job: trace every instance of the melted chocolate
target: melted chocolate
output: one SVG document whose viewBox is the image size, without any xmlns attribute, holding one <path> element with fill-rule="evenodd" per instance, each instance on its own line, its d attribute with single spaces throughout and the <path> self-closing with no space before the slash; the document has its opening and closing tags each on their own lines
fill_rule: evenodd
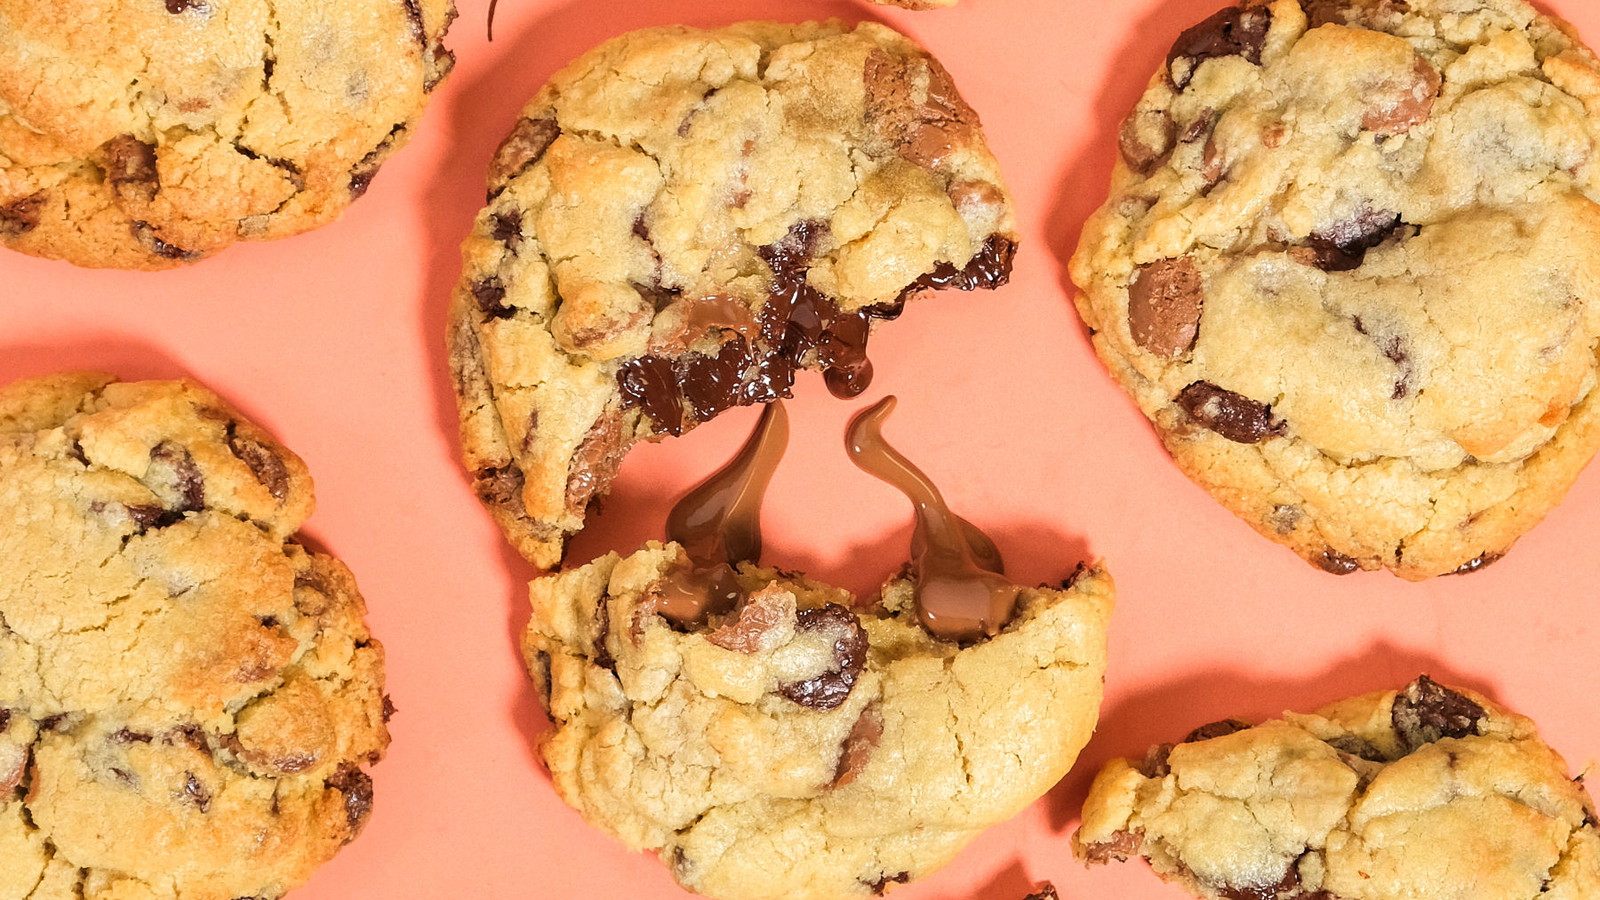
<svg viewBox="0 0 1600 900">
<path fill-rule="evenodd" d="M 917 519 L 912 540 L 912 568 L 919 620 L 930 633 L 945 640 L 972 641 L 996 634 L 1013 614 L 1019 587 L 1002 576 L 1001 560 L 993 544 L 970 524 L 953 513 L 928 477 L 886 443 L 881 432 L 882 423 L 894 408 L 895 398 L 891 396 L 855 416 L 847 433 L 847 451 L 857 466 L 900 490 L 913 502 Z"/>
<path fill-rule="evenodd" d="M 994 234 L 962 269 L 944 262 L 906 286 L 894 301 L 847 312 L 808 283 L 806 273 L 827 226 L 821 222 L 800 222 L 779 242 L 757 249 L 773 273 L 753 336 L 742 322 L 714 321 L 719 316 L 726 319 L 726 308 L 708 308 L 701 319 L 689 316 L 691 328 L 701 321 L 727 334 L 716 357 L 691 352 L 646 354 L 620 365 L 617 378 L 625 407 L 639 407 L 651 420 L 655 430 L 676 436 L 734 406 L 764 403 L 790 395 L 796 371 L 807 366 L 821 368 L 831 394 L 846 399 L 860 395 L 870 384 L 873 373 L 866 351 L 871 319 L 893 319 L 900 314 L 907 298 L 923 289 L 992 289 L 1007 282 L 1015 251 L 1014 241 Z"/>
<path fill-rule="evenodd" d="M 705 565 L 723 562 L 734 565 L 742 561 L 759 561 L 762 545 L 759 517 L 762 498 L 787 444 L 789 433 L 787 414 L 781 402 L 774 402 L 764 409 L 757 428 L 733 460 L 699 485 L 673 507 L 667 519 L 667 538 L 683 546 L 691 559 Z"/>
</svg>

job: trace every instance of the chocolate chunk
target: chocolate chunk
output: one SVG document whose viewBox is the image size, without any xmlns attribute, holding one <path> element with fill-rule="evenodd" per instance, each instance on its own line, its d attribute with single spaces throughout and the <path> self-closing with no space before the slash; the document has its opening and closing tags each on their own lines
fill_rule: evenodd
<svg viewBox="0 0 1600 900">
<path fill-rule="evenodd" d="M 1119 132 L 1118 143 L 1119 152 L 1129 168 L 1138 174 L 1148 176 L 1162 165 L 1170 155 L 1177 133 L 1177 124 L 1168 111 L 1153 109 L 1135 109 L 1123 123 Z"/>
<path fill-rule="evenodd" d="M 901 299 L 920 289 L 955 289 L 964 291 L 995 289 L 1008 283 L 1016 251 L 1016 242 L 1002 235 L 990 234 L 979 250 L 960 270 L 947 262 L 939 262 L 931 272 L 920 277 L 900 293 Z M 900 311 L 894 308 L 892 314 L 885 313 L 881 318 L 893 318 Z"/>
<path fill-rule="evenodd" d="M 646 614 L 658 614 L 680 631 L 688 631 L 701 625 L 713 616 L 723 615 L 736 609 L 744 599 L 744 592 L 732 567 L 723 561 L 703 568 L 690 562 L 673 566 L 645 592 L 645 600 L 640 609 Z"/>
<path fill-rule="evenodd" d="M 209 4 L 201 0 L 165 0 L 165 7 L 170 14 L 178 15 L 192 9 L 201 14 L 209 13 L 210 9 Z"/>
<path fill-rule="evenodd" d="M 1346 575 L 1352 573 L 1360 568 L 1358 560 L 1327 547 L 1311 561 L 1326 572 L 1337 575 Z"/>
<path fill-rule="evenodd" d="M 493 227 L 491 233 L 494 239 L 503 243 L 511 250 L 516 250 L 522 239 L 522 213 L 518 211 L 492 214 Z"/>
<path fill-rule="evenodd" d="M 344 797 L 344 806 L 350 833 L 346 840 L 353 839 L 363 826 L 371 811 L 373 799 L 373 784 L 369 775 L 351 763 L 343 763 L 334 774 L 325 781 L 326 787 L 340 792 Z"/>
<path fill-rule="evenodd" d="M 185 772 L 184 796 L 197 807 L 202 814 L 209 813 L 212 797 L 211 793 L 198 779 L 192 772 Z"/>
<path fill-rule="evenodd" d="M 1204 303 L 1203 279 L 1197 267 L 1189 257 L 1163 259 L 1141 266 L 1135 273 L 1129 287 L 1128 315 L 1130 332 L 1136 344 L 1150 352 L 1166 358 L 1176 358 L 1187 352 L 1196 340 Z"/>
<path fill-rule="evenodd" d="M 236 425 L 230 424 L 227 433 L 227 443 L 234 455 L 246 464 L 258 482 L 267 488 L 272 497 L 281 502 L 287 497 L 289 484 L 289 473 L 283 461 L 276 451 L 267 444 L 249 437 L 238 435 Z"/>
<path fill-rule="evenodd" d="M 1137 769 L 1144 777 L 1152 779 L 1162 778 L 1170 774 L 1169 757 L 1174 745 L 1170 743 L 1162 743 L 1150 747 Z"/>
<path fill-rule="evenodd" d="M 200 258 L 201 254 L 196 251 L 191 251 L 166 242 L 157 235 L 154 227 L 147 222 L 135 220 L 130 224 L 130 233 L 152 253 L 160 258 L 178 261 L 190 261 Z"/>
<path fill-rule="evenodd" d="M 1381 97 L 1368 107 L 1362 122 L 1363 129 L 1387 136 L 1402 134 L 1428 119 L 1441 85 L 1441 74 L 1419 55 L 1414 62 L 1415 78 L 1396 95 Z"/>
<path fill-rule="evenodd" d="M 568 471 L 565 499 L 567 510 L 574 514 L 582 514 L 596 497 L 602 494 L 615 478 L 629 443 L 623 436 L 621 414 L 615 411 L 607 411 L 593 424 L 573 454 Z"/>
<path fill-rule="evenodd" d="M 842 745 L 834 778 L 828 787 L 837 789 L 851 783 L 867 765 L 883 734 L 883 719 L 876 705 L 869 705 L 858 718 Z"/>
<path fill-rule="evenodd" d="M 130 506 L 125 507 L 127 514 L 141 533 L 153 529 L 166 528 L 184 519 L 183 512 L 170 510 L 157 506 Z"/>
<path fill-rule="evenodd" d="M 27 196 L 0 205 L 0 238 L 16 237 L 31 231 L 38 226 L 45 197 L 45 191 L 39 191 Z"/>
<path fill-rule="evenodd" d="M 805 681 L 779 685 L 778 692 L 784 697 L 802 706 L 821 711 L 831 710 L 844 703 L 865 665 L 868 640 L 865 631 L 853 613 L 841 606 L 831 603 L 820 608 L 800 610 L 797 617 L 797 628 L 801 631 L 819 631 L 833 637 L 833 668 Z"/>
<path fill-rule="evenodd" d="M 535 119 L 520 118 L 511 132 L 498 148 L 489 168 L 488 183 L 494 186 L 491 190 L 491 199 L 501 191 L 505 183 L 539 161 L 561 132 L 558 121 L 552 116 Z"/>
<path fill-rule="evenodd" d="M 594 617 L 593 655 L 592 660 L 595 665 L 616 673 L 615 659 L 609 651 L 608 642 L 610 627 L 609 607 L 611 598 L 608 593 L 603 592 L 597 602 Z"/>
<path fill-rule="evenodd" d="M 160 188 L 155 146 L 141 141 L 130 134 L 123 134 L 109 140 L 101 147 L 106 156 L 106 177 L 115 191 L 125 199 L 136 199 L 145 202 L 151 201 Z"/>
<path fill-rule="evenodd" d="M 180 497 L 179 511 L 195 511 L 203 508 L 205 495 L 203 478 L 193 458 L 186 449 L 170 441 L 164 441 L 150 450 L 150 460 L 169 471 L 172 482 L 170 486 Z"/>
<path fill-rule="evenodd" d="M 1269 406 L 1210 383 L 1201 381 L 1192 383 L 1181 391 L 1176 401 L 1194 420 L 1204 427 L 1231 441 L 1246 444 L 1258 443 L 1270 435 L 1281 434 L 1284 423 L 1274 420 Z"/>
<path fill-rule="evenodd" d="M 397 711 L 397 709 L 389 694 L 383 694 L 382 699 L 381 718 L 383 723 L 386 724 L 391 720 Z"/>
<path fill-rule="evenodd" d="M 474 473 L 474 485 L 476 493 L 485 502 L 495 506 L 513 506 L 517 509 L 522 509 L 521 497 L 524 481 L 524 473 L 513 462 L 504 466 L 481 468 Z"/>
<path fill-rule="evenodd" d="M 502 319 L 513 317 L 515 309 L 503 303 L 506 291 L 502 281 L 497 276 L 476 280 L 469 289 L 480 312 L 489 318 Z"/>
<path fill-rule="evenodd" d="M 1059 896 L 1053 884 L 1047 882 L 1039 886 L 1038 890 L 1027 895 L 1023 900 L 1059 900 Z"/>
<path fill-rule="evenodd" d="M 937 168 L 958 148 L 972 143 L 977 116 L 959 94 L 950 75 L 937 61 L 925 56 L 905 58 L 875 48 L 866 58 L 862 75 L 865 91 L 866 118 L 870 126 L 906 160 L 926 168 Z"/>
<path fill-rule="evenodd" d="M 1483 707 L 1462 695 L 1436 683 L 1426 675 L 1422 675 L 1396 695 L 1391 712 L 1391 721 L 1397 735 L 1409 751 L 1445 738 L 1461 738 L 1477 734 L 1480 721 L 1488 716 Z"/>
<path fill-rule="evenodd" d="M 1368 250 L 1382 243 L 1400 226 L 1400 216 L 1396 213 L 1363 206 L 1349 219 L 1309 235 L 1308 244 L 1315 253 L 1315 264 L 1325 271 L 1343 271 L 1352 270 L 1360 266 Z"/>
<path fill-rule="evenodd" d="M 1138 853 L 1143 843 L 1143 834 L 1126 831 L 1113 832 L 1111 839 L 1107 841 L 1084 844 L 1084 863 L 1091 865 L 1105 864 L 1114 861 L 1125 861 Z"/>
<path fill-rule="evenodd" d="M 1228 735 L 1251 728 L 1248 723 L 1235 719 L 1229 718 L 1204 725 L 1192 731 L 1183 739 L 1182 743 L 1194 743 Z"/>
<path fill-rule="evenodd" d="M 706 635 L 707 640 L 714 645 L 732 651 L 748 654 L 756 653 L 761 649 L 763 637 L 782 624 L 787 613 L 786 608 L 776 602 L 776 596 L 782 590 L 774 586 L 751 595 L 740 607 L 735 620 L 723 624 Z"/>
<path fill-rule="evenodd" d="M 895 883 L 904 884 L 910 880 L 910 872 L 903 871 L 892 875 L 884 875 L 868 885 L 875 896 L 883 896 L 889 884 Z"/>
<path fill-rule="evenodd" d="M 637 407 L 650 419 L 655 432 L 678 436 L 684 432 L 686 424 L 678 378 L 671 359 L 647 354 L 628 361 L 619 367 L 617 377 L 619 389 L 624 407 L 631 408 Z"/>
<path fill-rule="evenodd" d="M 1182 33 L 1167 55 L 1168 78 L 1174 88 L 1181 91 L 1188 85 L 1200 63 L 1207 59 L 1236 55 L 1241 56 L 1253 64 L 1259 64 L 1271 16 L 1264 8 L 1234 7 L 1222 10 Z"/>
<path fill-rule="evenodd" d="M 1463 575 L 1479 571 L 1501 558 L 1504 554 L 1487 551 L 1460 566 L 1449 574 Z"/>
<path fill-rule="evenodd" d="M 1313 28 L 1328 24 L 1338 24 L 1343 25 L 1348 23 L 1348 13 L 1353 9 L 1349 0 L 1300 0 L 1300 4 L 1308 19 L 1308 27 Z"/>
</svg>

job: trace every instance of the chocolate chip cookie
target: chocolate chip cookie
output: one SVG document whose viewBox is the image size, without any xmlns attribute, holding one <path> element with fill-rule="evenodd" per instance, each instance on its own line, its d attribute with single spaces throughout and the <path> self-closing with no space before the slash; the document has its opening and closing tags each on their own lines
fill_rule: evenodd
<svg viewBox="0 0 1600 900">
<path fill-rule="evenodd" d="M 106 376 L 62 374 L 0 388 L 0 507 L 8 516 L 0 537 L 0 890 L 7 898 L 279 898 L 359 833 L 372 807 L 372 780 L 364 771 L 388 746 L 382 649 L 363 625 L 364 604 L 346 567 L 295 542 L 294 534 L 313 506 L 311 482 L 301 461 L 207 390 L 185 382 L 118 383 Z"/>
<path fill-rule="evenodd" d="M 1064 775 L 1093 728 L 1100 696 L 1113 587 L 1103 570 L 1087 568 L 1058 588 L 1020 589 L 1014 618 L 994 636 L 965 642 L 935 638 L 918 620 L 914 586 L 906 576 L 891 578 L 874 604 L 859 609 L 846 591 L 751 563 L 700 569 L 679 544 L 652 544 L 626 558 L 612 554 L 588 565 L 536 579 L 531 586 L 533 617 L 523 642 L 524 655 L 554 723 L 539 747 L 560 794 L 592 823 L 634 848 L 655 850 L 685 888 L 727 900 L 867 897 L 936 869 L 987 826 L 1012 816 Z"/>
<path fill-rule="evenodd" d="M 408 138 L 431 91 L 454 61 L 440 41 L 454 13 L 450 0 L 347 0 L 337 3 L 275 3 L 268 0 L 109 0 L 97 3 L 38 3 L 31 0 L 0 0 L 0 240 L 15 250 L 89 266 L 156 270 L 200 259 L 241 239 L 277 239 L 328 223 L 365 191 L 384 160 Z"/>
<path fill-rule="evenodd" d="M 1533 723 L 1471 692 L 1442 686 L 1424 676 L 1402 689 L 1349 699 L 1309 715 L 1293 714 L 1253 727 L 1233 719 L 1198 728 L 1179 744 L 1153 747 L 1143 761 L 1114 760 L 1095 778 L 1073 848 L 1089 864 L 1142 855 L 1161 876 L 1179 882 L 1199 897 L 1235 900 L 1398 900 L 1402 898 L 1567 900 L 1600 896 L 1600 832 L 1592 800 L 1558 755 L 1538 739 Z"/>
<path fill-rule="evenodd" d="M 1015 245 L 1013 209 L 976 117 L 939 63 L 907 39 L 882 25 L 756 23 L 709 31 L 675 27 L 637 31 L 604 43 L 557 74 L 528 105 L 494 159 L 488 179 L 489 199 L 464 247 L 464 271 L 451 312 L 449 351 L 460 408 L 464 458 L 480 494 L 520 553 L 543 568 L 558 563 L 566 538 L 581 528 L 589 502 L 604 493 L 628 447 L 639 440 L 679 434 L 731 407 L 789 396 L 798 369 L 821 368 L 835 393 L 854 396 L 872 376 L 864 348 L 874 321 L 897 316 L 906 300 L 927 288 L 992 288 L 1006 282 Z"/>
<path fill-rule="evenodd" d="M 1088 223 L 1070 268 L 1097 352 L 1155 425 L 1180 468 L 1256 529 L 1329 572 L 1387 568 L 1408 579 L 1476 570 L 1496 559 L 1558 503 L 1600 442 L 1595 346 L 1600 337 L 1600 245 L 1600 65 L 1567 26 L 1516 0 L 1275 0 L 1230 6 L 1182 34 L 1124 125 L 1110 199 Z"/>
</svg>

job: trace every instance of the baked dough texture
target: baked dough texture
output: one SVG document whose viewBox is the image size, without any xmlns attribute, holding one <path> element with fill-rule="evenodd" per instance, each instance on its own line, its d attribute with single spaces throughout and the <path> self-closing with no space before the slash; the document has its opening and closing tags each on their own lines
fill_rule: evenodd
<svg viewBox="0 0 1600 900">
<path fill-rule="evenodd" d="M 294 542 L 294 534 L 313 506 L 311 482 L 301 461 L 210 392 L 188 382 L 119 383 L 106 376 L 75 374 L 32 379 L 0 390 L 0 630 L 0 898 L 15 900 L 274 900 L 304 880 L 359 832 L 372 808 L 372 781 L 363 768 L 381 758 L 388 743 L 382 648 L 365 629 L 363 601 L 343 564 Z"/>
<path fill-rule="evenodd" d="M 1102 569 L 1084 569 L 1059 588 L 1023 589 L 1017 616 L 995 637 L 967 646 L 932 638 L 916 619 L 910 581 L 896 576 L 873 606 L 856 608 L 849 593 L 796 575 L 744 564 L 737 569 L 738 607 L 691 628 L 676 627 L 658 612 L 659 597 L 688 561 L 679 545 L 652 543 L 627 558 L 615 555 L 532 582 L 533 617 L 523 640 L 524 655 L 554 723 L 539 745 L 560 795 L 595 825 L 635 849 L 655 850 L 683 887 L 724 900 L 830 900 L 871 896 L 940 867 L 982 830 L 1019 812 L 1063 777 L 1093 729 L 1101 695 L 1112 584 Z"/>
<path fill-rule="evenodd" d="M 1234 719 L 1203 726 L 1178 745 L 1158 745 L 1142 761 L 1114 760 L 1094 780 L 1073 845 L 1078 856 L 1092 864 L 1142 855 L 1159 874 L 1210 900 L 1576 900 L 1600 897 L 1600 835 L 1593 801 L 1556 753 L 1540 741 L 1532 722 L 1470 691 L 1445 687 L 1424 676 L 1404 688 L 1348 699 L 1307 715 L 1292 714 L 1252 727 Z"/>
<path fill-rule="evenodd" d="M 557 73 L 523 111 L 488 172 L 489 200 L 463 247 L 464 271 L 452 304 L 448 351 L 460 407 L 463 454 L 478 492 L 518 551 L 541 568 L 554 567 L 592 500 L 605 492 L 628 447 L 638 440 L 680 434 L 726 409 L 788 396 L 798 369 L 817 368 L 865 387 L 864 344 L 875 322 L 898 315 L 904 301 L 927 288 L 992 288 L 1007 280 L 1016 236 L 1012 205 L 974 114 L 943 67 L 907 38 L 878 24 L 748 22 L 711 32 L 675 26 L 633 32 L 604 43 Z"/>
<path fill-rule="evenodd" d="M 455 12 L 450 0 L 84 0 L 70 3 L 0 0 L 0 242 L 23 252 L 99 268 L 160 269 L 198 260 L 238 240 L 286 237 L 330 222 L 366 190 L 383 161 L 409 137 L 432 90 L 454 61 L 440 41 Z"/>
<path fill-rule="evenodd" d="M 1478 569 L 1500 556 L 1559 501 L 1597 448 L 1596 347 L 1600 340 L 1600 65 L 1566 25 L 1517 0 L 1274 0 L 1227 8 L 1182 35 L 1124 125 L 1109 201 L 1088 222 L 1070 268 L 1096 351 L 1155 426 L 1181 469 L 1260 532 L 1331 573 L 1387 568 L 1408 580 Z"/>
</svg>

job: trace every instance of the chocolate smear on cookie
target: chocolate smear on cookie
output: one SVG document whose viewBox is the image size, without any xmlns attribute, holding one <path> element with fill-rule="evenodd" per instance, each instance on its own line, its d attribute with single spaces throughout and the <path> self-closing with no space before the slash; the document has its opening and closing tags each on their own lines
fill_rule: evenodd
<svg viewBox="0 0 1600 900">
<path fill-rule="evenodd" d="M 930 633 L 942 639 L 969 642 L 995 635 L 1012 617 L 1020 588 L 1003 576 L 1003 562 L 993 542 L 973 525 L 952 512 L 929 478 L 889 445 L 882 435 L 882 424 L 894 408 L 896 400 L 891 395 L 853 417 L 846 436 L 846 449 L 856 466 L 899 489 L 913 504 L 916 520 L 912 538 L 912 572 L 919 620 Z"/>
</svg>

